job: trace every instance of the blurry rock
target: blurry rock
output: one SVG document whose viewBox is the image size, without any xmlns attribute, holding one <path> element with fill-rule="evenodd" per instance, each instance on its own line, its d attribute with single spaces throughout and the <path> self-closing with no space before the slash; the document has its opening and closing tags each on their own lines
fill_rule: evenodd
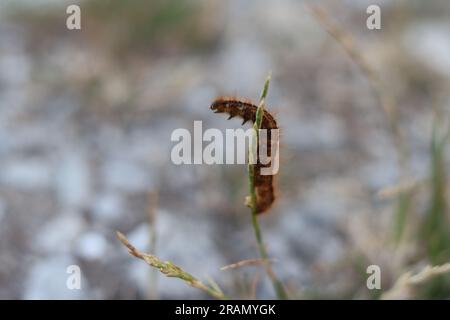
<svg viewBox="0 0 450 320">
<path fill-rule="evenodd" d="M 409 28 L 409 29 L 404 36 L 404 45 L 411 55 L 419 61 L 425 64 L 436 72 L 446 77 L 450 77 L 450 23 L 443 23 L 427 22 L 429 23 L 416 24 Z"/>
<path fill-rule="evenodd" d="M 389 159 L 383 158 L 379 158 L 366 162 L 361 168 L 358 173 L 361 178 L 374 190 L 378 190 L 387 186 L 395 184 L 398 180 L 399 176 L 399 171 L 396 163 Z"/>
<path fill-rule="evenodd" d="M 91 181 L 89 169 L 89 166 L 86 159 L 81 152 L 70 152 L 65 153 L 60 165 L 57 177 L 57 187 L 59 198 L 63 205 L 68 206 L 80 207 L 88 203 L 90 194 Z"/>
<path fill-rule="evenodd" d="M 108 244 L 104 236 L 99 233 L 93 232 L 88 232 L 84 234 L 77 240 L 75 248 L 75 252 L 81 257 L 88 260 L 99 260 L 102 258 L 106 258 L 107 251 L 108 247 Z"/>
<path fill-rule="evenodd" d="M 399 177 L 399 173 L 397 157 L 397 152 L 392 141 L 386 131 L 374 130 L 367 129 L 366 134 L 366 139 L 371 142 L 366 144 L 366 152 L 372 157 L 366 161 L 356 170 L 356 174 L 360 177 L 360 181 L 364 181 L 370 188 L 377 190 L 396 183 Z"/>
<path fill-rule="evenodd" d="M 143 167 L 131 161 L 121 160 L 113 160 L 105 164 L 103 168 L 103 175 L 106 185 L 121 191 L 134 192 L 144 191 L 148 190 L 151 186 L 153 179 L 151 179 L 149 172 Z"/>
<path fill-rule="evenodd" d="M 91 209 L 94 216 L 97 220 L 104 221 L 108 221 L 110 222 L 120 218 L 122 213 L 125 212 L 125 205 L 122 196 L 118 193 L 106 193 L 102 194 L 95 198 Z"/>
<path fill-rule="evenodd" d="M 64 253 L 71 252 L 71 249 L 74 242 L 85 227 L 85 223 L 82 216 L 77 212 L 72 212 L 68 213 L 63 213 L 49 221 L 41 228 L 36 230 L 37 236 L 34 245 L 36 249 L 53 254 L 56 253 Z"/>
<path fill-rule="evenodd" d="M 51 168 L 47 162 L 36 159 L 14 159 L 11 161 L 6 163 L 2 166 L 2 170 L 0 174 L 0 182 L 10 188 L 15 188 L 27 190 L 50 188 L 52 181 L 52 173 Z"/>
<path fill-rule="evenodd" d="M 20 87 L 24 85 L 28 81 L 30 74 L 30 61 L 26 55 L 24 54 L 22 46 L 23 44 L 17 41 L 11 39 L 8 42 L 9 48 L 0 48 L 0 68 L 2 71 L 0 74 L 0 83 L 7 83 L 11 87 Z M 8 51 L 2 53 L 2 49 L 7 49 Z"/>
</svg>

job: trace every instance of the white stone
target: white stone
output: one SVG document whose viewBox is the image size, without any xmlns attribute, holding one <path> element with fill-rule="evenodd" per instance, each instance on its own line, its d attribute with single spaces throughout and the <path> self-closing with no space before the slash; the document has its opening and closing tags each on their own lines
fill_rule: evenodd
<svg viewBox="0 0 450 320">
<path fill-rule="evenodd" d="M 67 206 L 82 206 L 88 203 L 90 194 L 91 181 L 89 167 L 87 161 L 81 152 L 68 152 L 63 158 L 60 165 L 57 177 L 57 182 L 59 198 L 62 203 Z"/>
<path fill-rule="evenodd" d="M 119 193 L 106 193 L 102 194 L 95 198 L 92 208 L 92 211 L 95 217 L 103 221 L 113 221 L 120 218 L 125 212 L 125 206 L 122 195 L 121 197 Z"/>
<path fill-rule="evenodd" d="M 84 229 L 85 225 L 83 218 L 79 212 L 68 213 L 63 213 L 52 219 L 36 230 L 37 235 L 34 244 L 35 248 L 38 250 L 49 253 L 66 253 L 71 252 L 73 243 Z"/>
<path fill-rule="evenodd" d="M 14 159 L 13 160 L 3 165 L 0 175 L 0 181 L 9 187 L 27 190 L 39 189 L 40 190 L 50 187 L 52 183 L 52 173 L 48 164 L 43 161 L 31 159 L 28 160 Z"/>
<path fill-rule="evenodd" d="M 80 237 L 77 241 L 75 249 L 76 253 L 81 257 L 88 260 L 98 260 L 102 258 L 106 258 L 107 251 L 108 247 L 108 244 L 104 236 L 98 233 L 92 232 L 87 232 Z"/>
</svg>

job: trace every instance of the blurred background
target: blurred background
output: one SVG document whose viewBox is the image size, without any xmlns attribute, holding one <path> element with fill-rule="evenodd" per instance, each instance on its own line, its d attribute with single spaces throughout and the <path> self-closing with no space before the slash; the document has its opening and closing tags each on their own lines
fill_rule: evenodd
<svg viewBox="0 0 450 320">
<path fill-rule="evenodd" d="M 204 298 L 208 296 L 178 280 L 154 273 L 143 261 L 131 257 L 115 236 L 116 229 L 122 231 L 137 248 L 171 261 L 203 280 L 212 277 L 228 295 L 237 298 L 275 298 L 274 292 L 261 267 L 249 266 L 221 272 L 221 266 L 258 257 L 249 211 L 243 202 L 248 190 L 245 166 L 172 165 L 170 135 L 175 128 L 193 129 L 193 120 L 203 120 L 203 128 L 239 128 L 241 122 L 211 113 L 209 103 L 221 95 L 258 100 L 267 73 L 273 72 L 267 108 L 276 115 L 281 131 L 281 161 L 276 204 L 260 221 L 270 255 L 276 260 L 273 267 L 293 298 L 373 299 L 388 291 L 403 273 L 450 262 L 450 233 L 447 184 L 450 59 L 450 3 L 446 1 L 313 1 L 322 11 L 315 14 L 305 6 L 306 1 L 104 0 L 75 1 L 37 0 L 0 0 L 0 299 L 135 299 Z M 450 298 L 450 277 L 441 276 L 401 292 L 400 298 Z M 366 267 L 372 264 L 381 266 L 381 290 L 366 289 Z M 82 30 L 67 30 L 67 4 L 80 4 Z M 381 7 L 381 30 L 366 29 L 367 7 L 375 2 Z M 82 290 L 67 290 L 68 265 L 79 265 L 82 272 Z"/>
</svg>

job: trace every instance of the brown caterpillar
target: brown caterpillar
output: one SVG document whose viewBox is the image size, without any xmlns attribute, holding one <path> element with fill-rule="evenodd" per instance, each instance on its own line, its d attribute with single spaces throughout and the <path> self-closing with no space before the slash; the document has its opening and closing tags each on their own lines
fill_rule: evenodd
<svg viewBox="0 0 450 320">
<path fill-rule="evenodd" d="M 257 214 L 263 213 L 269 209 L 275 200 L 274 185 L 274 175 L 261 175 L 260 171 L 262 167 L 270 167 L 271 164 L 261 164 L 259 158 L 259 149 L 257 162 L 255 165 L 255 185 L 257 197 L 256 208 Z M 242 125 L 250 120 L 254 123 L 256 119 L 257 106 L 248 101 L 244 101 L 231 98 L 218 98 L 211 104 L 210 109 L 217 113 L 225 113 L 229 114 L 229 119 L 239 115 L 243 120 Z M 265 110 L 263 116 L 261 127 L 261 129 L 267 129 L 267 156 L 271 158 L 271 148 L 272 144 L 271 137 L 271 133 L 269 129 L 278 129 L 277 123 L 272 115 Z"/>
</svg>

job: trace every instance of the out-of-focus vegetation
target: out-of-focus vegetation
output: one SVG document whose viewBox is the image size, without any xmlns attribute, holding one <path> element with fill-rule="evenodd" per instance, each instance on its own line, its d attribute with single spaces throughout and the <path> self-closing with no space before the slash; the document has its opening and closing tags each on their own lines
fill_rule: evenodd
<svg viewBox="0 0 450 320">
<path fill-rule="evenodd" d="M 450 129 L 448 119 L 444 116 L 444 121 L 437 120 L 433 129 L 430 150 L 431 155 L 430 178 L 430 202 L 424 215 L 420 233 L 421 240 L 425 248 L 426 254 L 431 264 L 438 265 L 446 263 L 450 261 L 450 224 L 449 209 L 447 199 L 449 194 L 447 168 L 446 153 L 448 146 L 450 134 Z M 450 297 L 450 276 L 441 276 L 426 287 L 424 297 L 443 299 Z"/>
<path fill-rule="evenodd" d="M 112 0 L 104 1 L 88 1 L 86 9 L 88 21 L 92 21 L 105 35 L 114 33 L 115 49 L 128 54 L 130 48 L 139 49 L 150 49 L 154 51 L 163 53 L 167 50 L 181 49 L 185 48 L 208 49 L 217 41 L 217 27 L 213 19 L 220 19 L 220 15 L 214 17 L 213 12 L 219 5 L 205 1 L 179 0 L 157 0 L 153 1 L 137 0 L 128 1 Z"/>
<path fill-rule="evenodd" d="M 94 41 L 98 46 L 108 47 L 116 54 L 120 56 L 134 55 L 140 53 L 164 54 L 178 52 L 188 53 L 193 50 L 199 52 L 212 49 L 217 43 L 220 38 L 221 28 L 220 24 L 223 15 L 215 11 L 221 8 L 221 4 L 208 1 L 176 0 L 133 0 L 127 1 L 115 0 L 95 1 L 82 2 L 83 9 L 82 13 L 83 21 L 82 29 L 89 31 L 85 33 L 87 41 Z M 17 5 L 10 4 L 11 16 L 22 21 L 26 24 L 41 26 L 33 36 L 34 40 L 39 41 L 39 37 L 67 34 L 65 28 L 54 28 L 59 24 L 64 25 L 66 16 L 60 14 L 65 11 L 65 3 L 60 3 L 60 5 L 37 7 L 32 12 Z"/>
</svg>

